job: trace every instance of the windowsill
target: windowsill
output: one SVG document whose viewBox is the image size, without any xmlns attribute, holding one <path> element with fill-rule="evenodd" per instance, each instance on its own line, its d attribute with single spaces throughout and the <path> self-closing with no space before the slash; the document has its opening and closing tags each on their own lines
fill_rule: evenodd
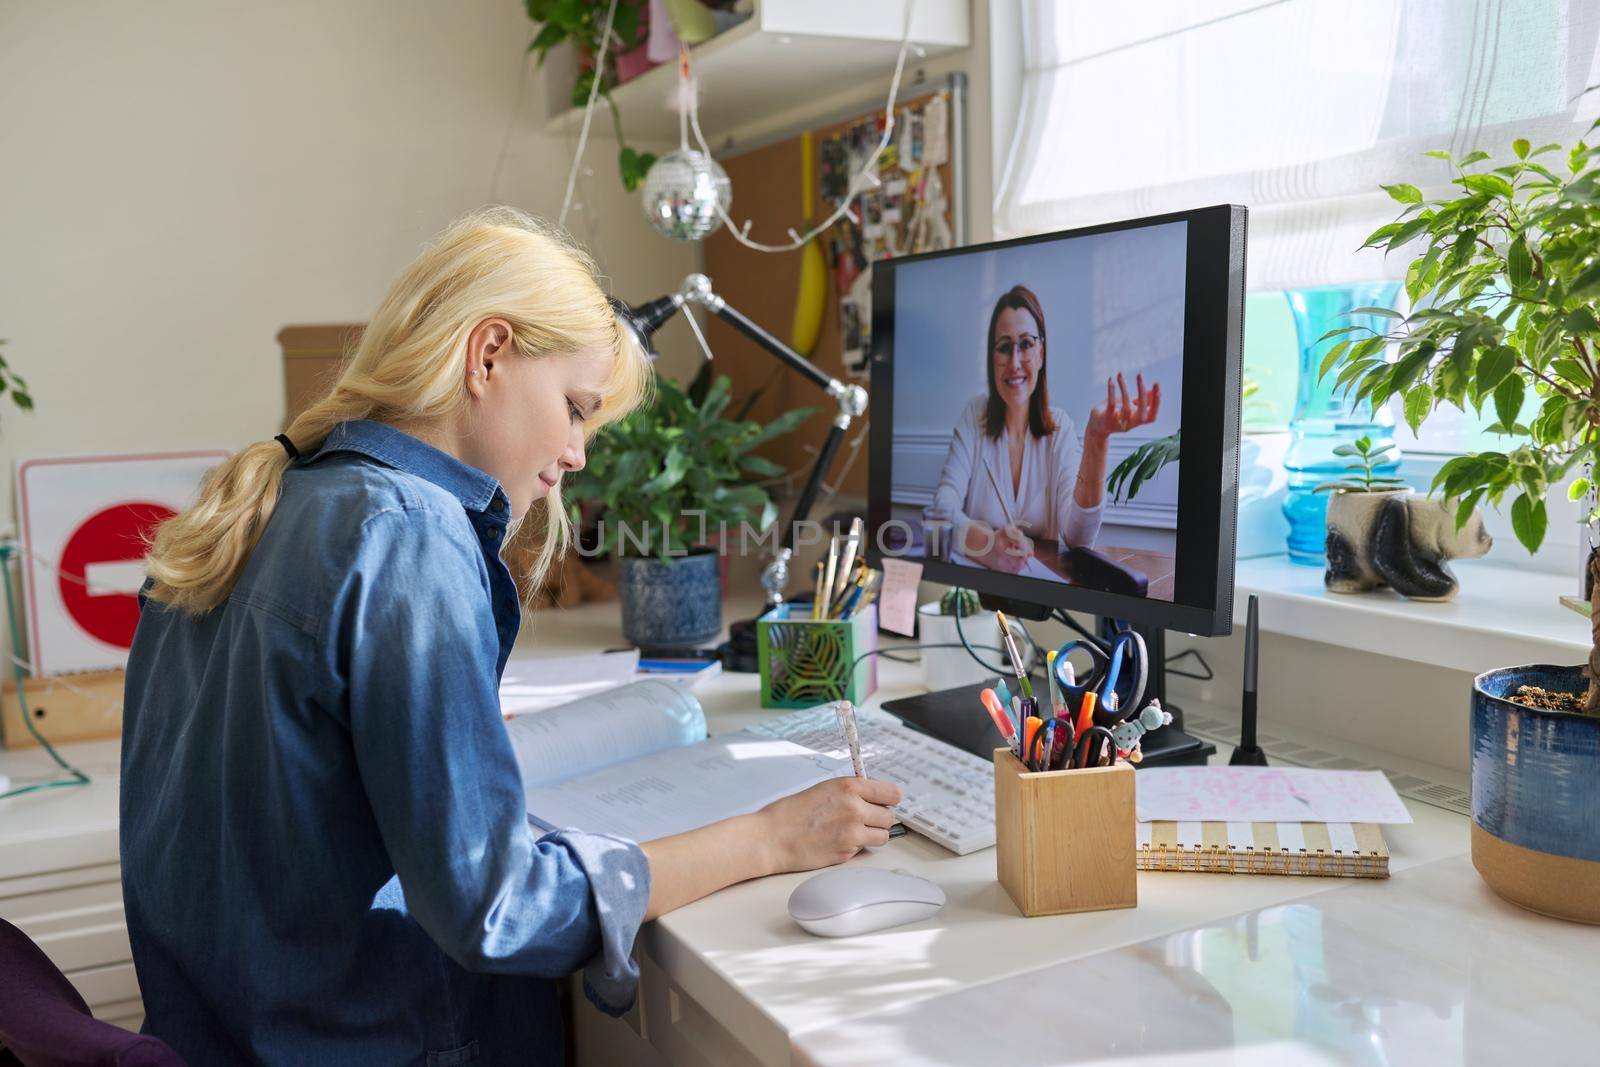
<svg viewBox="0 0 1600 1067">
<path fill-rule="evenodd" d="M 1591 631 L 1585 618 L 1560 603 L 1559 597 L 1575 593 L 1575 578 L 1473 561 L 1455 562 L 1450 565 L 1461 583 L 1456 599 L 1443 603 L 1412 602 L 1387 589 L 1359 595 L 1332 594 L 1324 589 L 1322 568 L 1293 564 L 1282 555 L 1238 561 L 1233 622 L 1242 626 L 1250 593 L 1260 599 L 1260 626 L 1263 631 L 1474 673 L 1502 666 L 1532 663 L 1576 664 L 1587 661 Z"/>
</svg>

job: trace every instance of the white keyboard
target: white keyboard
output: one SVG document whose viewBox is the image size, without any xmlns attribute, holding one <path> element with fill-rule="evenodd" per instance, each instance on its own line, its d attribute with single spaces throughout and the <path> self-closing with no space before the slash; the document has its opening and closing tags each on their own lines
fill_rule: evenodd
<svg viewBox="0 0 1600 1067">
<path fill-rule="evenodd" d="M 903 801 L 893 809 L 906 827 L 961 855 L 995 845 L 994 770 L 991 762 L 904 726 L 899 719 L 883 711 L 856 708 L 860 752 L 867 777 L 895 782 L 903 791 Z M 790 713 L 748 728 L 745 732 L 761 737 L 786 740 L 836 758 L 848 759 L 848 749 L 831 703 Z"/>
</svg>

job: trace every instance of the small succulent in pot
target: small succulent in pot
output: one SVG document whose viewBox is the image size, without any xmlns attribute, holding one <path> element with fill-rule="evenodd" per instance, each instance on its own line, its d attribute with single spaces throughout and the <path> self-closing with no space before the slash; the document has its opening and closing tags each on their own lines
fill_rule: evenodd
<svg viewBox="0 0 1600 1067">
<path fill-rule="evenodd" d="M 1475 510 L 1464 524 L 1456 526 L 1456 504 L 1419 497 L 1400 478 L 1374 475 L 1373 470 L 1387 462 L 1388 445 L 1374 448 L 1370 438 L 1364 436 L 1351 445 L 1340 445 L 1334 453 L 1358 459 L 1347 468 L 1358 473 L 1350 478 L 1318 486 L 1316 490 L 1333 492 L 1327 515 L 1325 588 L 1338 593 L 1361 593 L 1387 585 L 1408 599 L 1441 601 L 1455 597 L 1459 582 L 1446 565 L 1448 559 L 1481 557 L 1493 544 Z"/>
<path fill-rule="evenodd" d="M 973 590 L 956 587 L 948 590 L 942 595 L 939 604 L 939 614 L 948 616 L 957 615 L 970 618 L 981 610 L 978 594 Z"/>
<path fill-rule="evenodd" d="M 1348 477 L 1316 486 L 1315 492 L 1360 493 L 1389 492 L 1405 487 L 1404 479 L 1398 477 L 1376 475 L 1373 470 L 1393 460 L 1389 453 L 1394 449 L 1392 444 L 1375 446 L 1370 437 L 1364 435 L 1351 444 L 1339 445 L 1333 449 L 1333 454 L 1341 457 L 1354 458 L 1358 461 L 1346 465 L 1346 469 L 1359 472 L 1358 476 Z"/>
</svg>

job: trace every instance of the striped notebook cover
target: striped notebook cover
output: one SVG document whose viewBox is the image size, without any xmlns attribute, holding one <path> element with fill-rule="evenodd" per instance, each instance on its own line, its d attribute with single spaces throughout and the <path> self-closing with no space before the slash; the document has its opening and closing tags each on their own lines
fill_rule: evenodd
<svg viewBox="0 0 1600 1067">
<path fill-rule="evenodd" d="M 1331 823 L 1157 822 L 1137 822 L 1137 868 L 1143 870 L 1381 878 L 1388 877 L 1389 852 L 1379 827 L 1372 824 Z"/>
</svg>

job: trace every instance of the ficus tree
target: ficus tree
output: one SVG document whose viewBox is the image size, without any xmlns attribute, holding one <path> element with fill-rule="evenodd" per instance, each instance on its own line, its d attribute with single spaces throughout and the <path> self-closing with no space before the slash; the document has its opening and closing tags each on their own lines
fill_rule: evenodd
<svg viewBox="0 0 1600 1067">
<path fill-rule="evenodd" d="M 1455 172 L 1449 196 L 1428 198 L 1413 184 L 1383 186 L 1402 207 L 1399 218 L 1374 232 L 1363 247 L 1414 251 L 1404 278 L 1410 313 L 1374 307 L 1355 310 L 1389 320 L 1385 333 L 1355 325 L 1336 328 L 1323 338 L 1339 337 L 1322 362 L 1321 375 L 1336 374 L 1338 387 L 1378 407 L 1399 396 L 1405 419 L 1415 431 L 1441 404 L 1493 414 L 1492 432 L 1504 437 L 1503 448 L 1453 457 L 1439 469 L 1430 490 L 1456 503 L 1458 527 L 1480 503 L 1508 507 L 1514 535 L 1532 553 L 1544 541 L 1548 524 L 1546 494 L 1575 474 L 1568 491 L 1574 501 L 1590 501 L 1586 521 L 1595 521 L 1591 470 L 1600 451 L 1600 150 L 1583 139 L 1570 148 L 1515 139 L 1503 161 L 1477 150 L 1457 159 L 1442 150 L 1426 154 L 1450 163 Z M 1586 705 L 1591 714 L 1600 713 L 1600 653 L 1590 651 Z M 1600 580 L 1600 556 L 1590 555 L 1590 573 Z"/>
</svg>

